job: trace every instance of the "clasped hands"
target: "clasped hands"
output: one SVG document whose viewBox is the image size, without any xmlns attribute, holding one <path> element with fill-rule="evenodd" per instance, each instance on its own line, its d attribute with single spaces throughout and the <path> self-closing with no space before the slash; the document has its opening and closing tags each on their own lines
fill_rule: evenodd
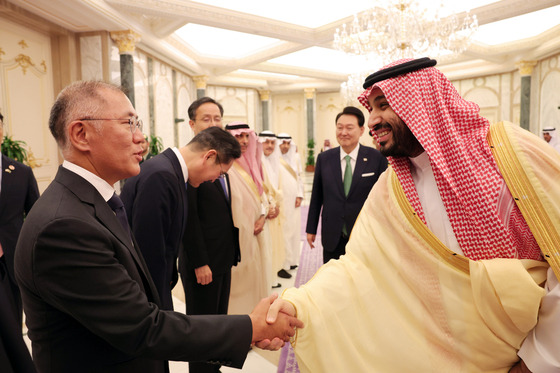
<svg viewBox="0 0 560 373">
<path fill-rule="evenodd" d="M 289 341 L 290 337 L 294 336 L 297 328 L 303 328 L 304 324 L 295 317 L 295 309 L 292 304 L 279 298 L 277 294 L 272 294 L 271 296 L 262 299 L 253 310 L 249 316 L 251 318 L 253 329 L 252 343 L 261 349 L 272 350 L 277 350 L 284 346 L 285 342 Z"/>
</svg>

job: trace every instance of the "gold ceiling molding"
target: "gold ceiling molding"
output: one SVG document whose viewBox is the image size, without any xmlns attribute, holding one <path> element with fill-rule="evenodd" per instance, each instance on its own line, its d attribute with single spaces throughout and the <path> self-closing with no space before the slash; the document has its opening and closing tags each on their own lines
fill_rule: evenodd
<svg viewBox="0 0 560 373">
<path fill-rule="evenodd" d="M 137 43 L 141 40 L 140 34 L 137 33 L 131 30 L 125 30 L 121 31 L 116 31 L 110 32 L 111 39 L 117 44 L 120 54 L 131 54 L 135 51 L 135 47 Z"/>
<path fill-rule="evenodd" d="M 0 61 L 2 61 L 2 55 L 5 55 L 5 53 L 1 47 L 0 50 Z"/>
<path fill-rule="evenodd" d="M 316 90 L 315 88 L 305 88 L 304 90 L 305 94 L 305 98 L 308 99 L 313 99 L 315 94 Z"/>
<path fill-rule="evenodd" d="M 261 101 L 268 101 L 270 98 L 270 90 L 258 90 L 258 93 L 259 91 Z"/>
<path fill-rule="evenodd" d="M 519 69 L 521 77 L 522 76 L 529 76 L 533 73 L 532 72 L 535 65 L 536 67 L 537 61 L 533 60 L 520 60 L 522 61 L 518 61 L 515 65 Z"/>
<path fill-rule="evenodd" d="M 206 75 L 200 75 L 196 76 L 193 76 L 192 78 L 195 83 L 197 89 L 206 89 L 207 85 L 207 82 L 209 77 Z"/>
<path fill-rule="evenodd" d="M 21 46 L 22 49 L 28 48 L 28 46 L 26 42 L 24 42 L 26 41 L 22 39 L 20 42 L 17 43 Z"/>
</svg>

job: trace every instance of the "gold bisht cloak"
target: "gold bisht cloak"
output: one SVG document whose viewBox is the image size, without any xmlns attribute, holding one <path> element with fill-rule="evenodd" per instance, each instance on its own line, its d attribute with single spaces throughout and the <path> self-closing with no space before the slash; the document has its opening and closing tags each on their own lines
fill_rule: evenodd
<svg viewBox="0 0 560 373">
<path fill-rule="evenodd" d="M 394 172 L 389 168 L 374 186 L 354 227 L 344 256 L 323 266 L 309 282 L 298 289 L 287 289 L 282 297 L 295 305 L 298 317 L 306 324 L 292 340 L 300 370 L 305 373 L 336 372 L 507 372 L 518 359 L 516 354 L 527 333 L 536 325 L 540 303 L 545 292 L 542 286 L 546 279 L 547 263 L 528 259 L 499 259 L 472 261 L 447 249 L 428 229 L 414 213 Z M 543 141 L 516 126 L 500 124 L 491 126 L 489 141 L 509 189 L 516 201 L 526 199 L 531 211 L 520 208 L 544 254 L 557 257 L 557 252 L 543 240 L 552 242 L 560 231 L 560 156 L 548 150 Z M 549 260 L 554 270 L 557 265 Z"/>
</svg>

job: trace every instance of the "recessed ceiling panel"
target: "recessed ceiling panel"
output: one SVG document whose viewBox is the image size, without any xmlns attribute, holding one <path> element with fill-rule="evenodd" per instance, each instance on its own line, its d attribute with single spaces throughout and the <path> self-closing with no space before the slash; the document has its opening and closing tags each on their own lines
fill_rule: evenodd
<svg viewBox="0 0 560 373">
<path fill-rule="evenodd" d="M 519 16 L 480 26 L 473 39 L 481 43 L 492 45 L 496 45 L 500 44 L 528 38 L 538 35 L 547 30 L 560 24 L 560 5 Z"/>
<path fill-rule="evenodd" d="M 278 39 L 271 38 L 228 30 L 193 24 L 188 24 L 175 32 L 176 35 L 193 48 L 197 53 L 208 57 L 225 58 L 229 59 L 234 58 L 241 58 L 255 53 L 267 47 L 271 47 L 280 42 Z"/>
<path fill-rule="evenodd" d="M 367 62 L 360 56 L 351 56 L 341 52 L 326 48 L 318 47 L 312 47 L 306 49 L 269 60 L 270 63 L 293 66 L 337 73 L 350 74 L 361 71 L 370 69 Z"/>
</svg>

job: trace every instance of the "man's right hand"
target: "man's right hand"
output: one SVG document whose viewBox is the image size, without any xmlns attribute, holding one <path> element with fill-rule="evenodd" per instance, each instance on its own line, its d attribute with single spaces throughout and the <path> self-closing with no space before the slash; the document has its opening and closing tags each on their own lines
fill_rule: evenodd
<svg viewBox="0 0 560 373">
<path fill-rule="evenodd" d="M 253 327 L 253 333 L 252 342 L 257 344 L 258 347 L 270 345 L 279 346 L 277 339 L 286 342 L 294 335 L 297 327 L 301 328 L 305 325 L 294 316 L 284 312 L 273 311 L 275 317 L 273 323 L 266 320 L 269 313 L 269 309 L 278 296 L 277 294 L 273 294 L 267 298 L 264 298 L 259 302 L 250 315 Z"/>
<path fill-rule="evenodd" d="M 316 234 L 311 234 L 307 233 L 307 241 L 311 249 L 313 249 L 315 247 L 314 244 L 313 244 L 316 238 Z"/>
<path fill-rule="evenodd" d="M 206 285 L 212 282 L 212 272 L 209 266 L 208 265 L 204 265 L 204 266 L 196 268 L 195 270 L 195 274 L 197 279 L 197 283 L 201 284 L 202 285 Z"/>
</svg>

